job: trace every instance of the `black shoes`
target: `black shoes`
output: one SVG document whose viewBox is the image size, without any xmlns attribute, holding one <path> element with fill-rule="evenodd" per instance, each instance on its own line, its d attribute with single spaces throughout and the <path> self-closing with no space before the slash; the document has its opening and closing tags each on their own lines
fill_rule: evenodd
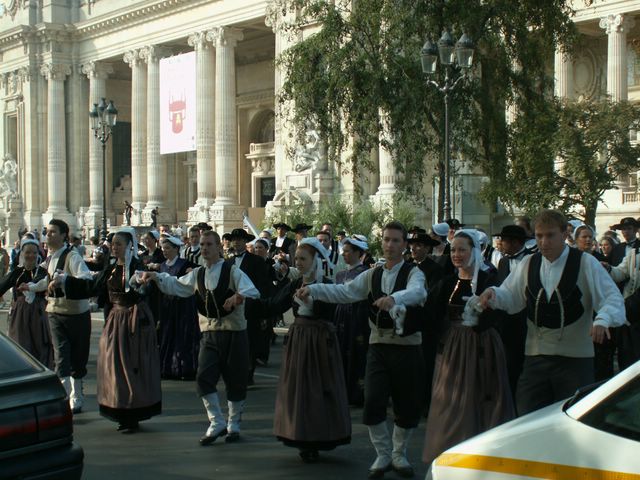
<svg viewBox="0 0 640 480">
<path fill-rule="evenodd" d="M 130 422 L 132 423 L 126 422 L 128 423 L 119 423 L 117 430 L 123 434 L 131 434 L 137 432 L 139 429 L 139 423 L 137 422 Z"/>
<path fill-rule="evenodd" d="M 316 463 L 318 460 L 319 456 L 319 452 L 316 450 L 301 450 L 299 454 L 304 463 Z"/>
<path fill-rule="evenodd" d="M 229 432 L 226 437 L 225 440 L 226 443 L 234 443 L 239 441 L 240 440 L 240 436 L 239 432 Z"/>
<path fill-rule="evenodd" d="M 215 442 L 215 440 L 226 435 L 227 435 L 227 429 L 225 428 L 218 433 L 210 436 L 206 435 L 200 438 L 199 442 L 201 446 L 206 446 L 211 444 Z"/>
<path fill-rule="evenodd" d="M 399 467 L 396 466 L 392 464 L 391 466 L 394 472 L 401 477 L 406 478 L 413 478 L 415 475 L 414 470 L 411 466 Z"/>
<path fill-rule="evenodd" d="M 376 479 L 383 478 L 385 473 L 391 471 L 392 467 L 391 461 L 387 466 L 380 468 L 373 468 L 369 469 L 368 474 L 368 478 L 371 479 Z"/>
</svg>

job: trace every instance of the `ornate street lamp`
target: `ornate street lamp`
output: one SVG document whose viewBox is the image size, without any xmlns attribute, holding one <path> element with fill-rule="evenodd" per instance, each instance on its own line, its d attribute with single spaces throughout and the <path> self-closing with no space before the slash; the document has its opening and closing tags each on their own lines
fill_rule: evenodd
<svg viewBox="0 0 640 480">
<path fill-rule="evenodd" d="M 433 85 L 444 95 L 445 115 L 444 150 L 445 156 L 445 186 L 444 210 L 445 220 L 451 219 L 451 194 L 450 161 L 449 128 L 449 94 L 465 76 L 473 63 L 474 45 L 467 35 L 463 34 L 455 45 L 450 33 L 446 30 L 436 44 L 429 39 L 425 42 L 421 51 L 421 60 L 423 73 L 431 75 L 436 72 L 438 61 L 445 67 L 445 78 L 442 84 L 430 79 L 427 84 Z"/>
<path fill-rule="evenodd" d="M 95 138 L 99 140 L 102 146 L 103 174 L 103 208 L 101 238 L 105 242 L 107 235 L 107 222 L 106 189 L 106 144 L 111 136 L 113 127 L 116 125 L 117 117 L 117 111 L 112 100 L 107 104 L 105 98 L 101 98 L 99 104 L 94 104 L 92 109 L 89 113 L 91 121 L 91 129 L 93 130 Z"/>
</svg>

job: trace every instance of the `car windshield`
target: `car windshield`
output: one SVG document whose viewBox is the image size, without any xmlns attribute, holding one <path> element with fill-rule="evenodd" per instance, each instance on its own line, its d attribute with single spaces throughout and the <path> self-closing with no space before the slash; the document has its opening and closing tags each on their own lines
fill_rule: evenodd
<svg viewBox="0 0 640 480">
<path fill-rule="evenodd" d="M 598 404 L 579 419 L 582 422 L 597 429 L 640 442 L 640 377 L 636 377 L 617 391 Z"/>
<path fill-rule="evenodd" d="M 42 367 L 27 354 L 20 349 L 4 335 L 0 334 L 0 380 L 42 371 Z"/>
</svg>

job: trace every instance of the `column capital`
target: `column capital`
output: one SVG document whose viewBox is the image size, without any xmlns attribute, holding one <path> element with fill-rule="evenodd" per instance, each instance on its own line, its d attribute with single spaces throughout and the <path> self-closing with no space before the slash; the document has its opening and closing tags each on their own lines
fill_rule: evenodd
<svg viewBox="0 0 640 480">
<path fill-rule="evenodd" d="M 141 55 L 142 49 L 133 49 L 124 53 L 123 57 L 123 61 L 128 64 L 130 68 L 132 68 L 137 65 L 144 62 L 144 60 Z"/>
<path fill-rule="evenodd" d="M 216 27 L 207 33 L 207 39 L 213 42 L 216 47 L 235 47 L 238 41 L 243 40 L 244 36 L 242 30 L 236 28 L 223 26 L 221 27 Z"/>
<path fill-rule="evenodd" d="M 91 61 L 82 65 L 82 73 L 86 75 L 90 78 L 105 80 L 107 79 L 109 75 L 114 73 L 114 69 L 112 65 L 113 64 L 100 62 Z"/>
<path fill-rule="evenodd" d="M 610 14 L 605 17 L 601 18 L 599 24 L 600 28 L 604 29 L 608 35 L 615 33 L 628 33 L 631 28 L 635 25 L 635 21 L 633 17 L 625 14 L 615 14 L 617 15 Z"/>
<path fill-rule="evenodd" d="M 163 46 L 154 45 L 150 45 L 140 49 L 140 57 L 148 64 L 152 62 L 156 62 L 165 57 L 169 56 L 173 53 L 170 48 Z"/>
<path fill-rule="evenodd" d="M 209 31 L 203 31 L 190 34 L 187 40 L 188 40 L 188 45 L 194 47 L 194 50 L 207 49 L 212 47 L 212 41 L 209 37 Z"/>
<path fill-rule="evenodd" d="M 32 66 L 21 66 L 17 71 L 17 74 L 22 82 L 30 82 L 33 78 L 37 76 L 38 73 L 36 68 Z"/>
<path fill-rule="evenodd" d="M 64 80 L 67 76 L 71 74 L 71 69 L 70 65 L 50 62 L 42 65 L 40 69 L 40 73 L 49 80 Z"/>
</svg>

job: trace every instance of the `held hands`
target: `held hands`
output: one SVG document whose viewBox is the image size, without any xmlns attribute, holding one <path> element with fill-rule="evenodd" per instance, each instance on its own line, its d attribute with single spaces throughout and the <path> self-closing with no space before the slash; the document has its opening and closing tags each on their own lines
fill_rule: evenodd
<svg viewBox="0 0 640 480">
<path fill-rule="evenodd" d="M 302 287 L 296 291 L 295 296 L 299 298 L 304 302 L 306 302 L 310 295 L 310 291 L 308 287 Z"/>
<path fill-rule="evenodd" d="M 146 284 L 150 284 L 152 281 L 157 280 L 157 272 L 152 272 L 146 271 L 139 275 L 139 272 L 136 272 L 136 281 L 138 281 L 138 283 Z"/>
<path fill-rule="evenodd" d="M 53 277 L 48 286 L 47 291 L 49 295 L 54 295 L 56 289 L 61 288 L 63 284 L 65 277 L 65 275 L 61 274 L 62 272 L 57 270 Z"/>
<path fill-rule="evenodd" d="M 29 291 L 29 285 L 26 283 L 21 283 L 17 288 L 18 291 L 23 292 Z"/>
<path fill-rule="evenodd" d="M 384 311 L 389 311 L 394 307 L 395 303 L 395 301 L 393 297 L 389 296 L 385 296 L 385 297 L 378 298 L 372 305 Z"/>
<path fill-rule="evenodd" d="M 223 309 L 230 312 L 231 311 L 237 306 L 241 304 L 244 300 L 244 297 L 238 293 L 235 293 L 235 294 L 228 298 L 223 305 Z"/>
<path fill-rule="evenodd" d="M 487 288 L 478 298 L 477 303 L 478 305 L 473 308 L 484 310 L 488 308 L 492 308 L 492 306 L 496 299 L 495 291 L 491 288 Z"/>
<path fill-rule="evenodd" d="M 598 325 L 593 325 L 590 333 L 592 337 L 594 343 L 601 344 L 605 342 L 605 338 L 610 340 L 611 338 L 610 333 L 608 328 Z"/>
</svg>

